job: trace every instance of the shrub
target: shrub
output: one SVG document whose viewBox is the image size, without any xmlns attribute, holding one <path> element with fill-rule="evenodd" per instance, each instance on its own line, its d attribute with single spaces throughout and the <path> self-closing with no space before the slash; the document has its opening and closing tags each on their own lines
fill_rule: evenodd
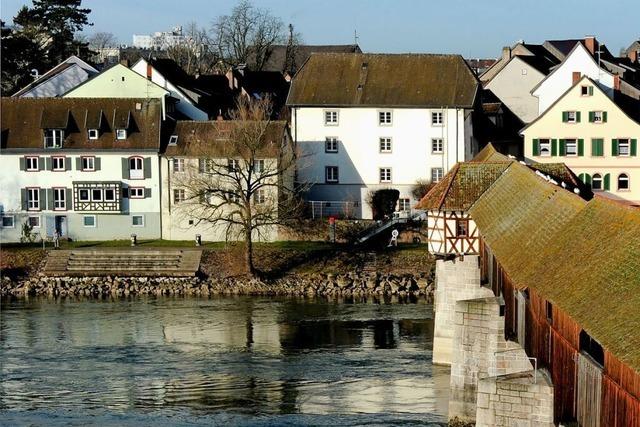
<svg viewBox="0 0 640 427">
<path fill-rule="evenodd" d="M 370 205 L 372 209 L 374 220 L 383 220 L 391 217 L 392 216 L 398 201 L 400 193 L 398 190 L 392 189 L 381 189 L 372 193 L 370 199 Z"/>
<path fill-rule="evenodd" d="M 411 193 L 415 200 L 421 200 L 436 184 L 428 180 L 417 180 L 415 184 L 412 186 Z"/>
</svg>

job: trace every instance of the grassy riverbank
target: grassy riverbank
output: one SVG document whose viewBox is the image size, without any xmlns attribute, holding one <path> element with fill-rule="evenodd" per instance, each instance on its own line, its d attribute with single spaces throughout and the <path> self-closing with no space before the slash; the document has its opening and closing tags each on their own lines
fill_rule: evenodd
<svg viewBox="0 0 640 427">
<path fill-rule="evenodd" d="M 294 274 L 330 273 L 340 274 L 364 270 L 374 270 L 382 273 L 405 274 L 431 271 L 433 260 L 428 254 L 426 245 L 414 244 L 400 244 L 397 248 L 373 249 L 321 242 L 293 241 L 257 243 L 255 247 L 255 266 L 267 277 L 276 278 Z M 203 253 L 201 269 L 207 275 L 220 278 L 235 276 L 241 274 L 242 247 L 238 245 L 221 242 L 209 242 L 202 245 Z M 29 275 L 36 272 L 47 252 L 38 244 L 6 244 L 0 250 L 0 266 L 2 274 L 13 278 Z M 130 241 L 126 240 L 96 242 L 61 242 L 61 249 L 99 248 L 130 248 Z M 187 241 L 147 240 L 139 242 L 138 248 L 194 248 L 194 242 Z"/>
</svg>

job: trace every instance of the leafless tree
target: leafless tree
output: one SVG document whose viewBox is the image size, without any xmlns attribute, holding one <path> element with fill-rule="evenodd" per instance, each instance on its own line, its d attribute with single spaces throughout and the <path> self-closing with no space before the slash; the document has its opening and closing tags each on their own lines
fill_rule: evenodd
<svg viewBox="0 0 640 427">
<path fill-rule="evenodd" d="M 239 4 L 234 7 L 231 14 L 221 16 L 214 22 L 212 30 L 220 58 L 224 61 L 226 66 L 236 66 L 245 63 L 251 69 L 258 71 L 264 67 L 274 45 L 283 43 L 285 39 L 283 22 L 278 18 L 272 15 L 268 10 L 257 8 L 248 0 L 241 0 Z"/>
<path fill-rule="evenodd" d="M 117 46 L 118 42 L 116 38 L 113 33 L 107 32 L 96 32 L 90 36 L 87 40 L 90 48 L 94 50 Z"/>
<path fill-rule="evenodd" d="M 270 100 L 249 101 L 244 98 L 238 98 L 237 107 L 232 120 L 216 122 L 216 134 L 220 138 L 215 141 L 208 141 L 190 150 L 198 160 L 185 167 L 185 173 L 175 177 L 174 186 L 185 189 L 185 200 L 176 205 L 176 210 L 185 217 L 193 220 L 195 224 L 205 224 L 222 229 L 227 241 L 239 240 L 244 242 L 244 264 L 247 274 L 255 275 L 253 252 L 253 240 L 266 238 L 280 227 L 291 226 L 302 214 L 301 189 L 294 186 L 295 154 L 291 141 L 276 130 L 283 129 L 284 123 L 270 121 Z"/>
<path fill-rule="evenodd" d="M 217 59 L 217 55 L 211 41 L 208 33 L 205 29 L 201 28 L 194 22 L 190 22 L 186 26 L 185 34 L 186 38 L 185 42 L 170 46 L 167 50 L 167 56 L 175 61 L 188 75 L 206 74 L 212 71 L 216 64 Z"/>
</svg>

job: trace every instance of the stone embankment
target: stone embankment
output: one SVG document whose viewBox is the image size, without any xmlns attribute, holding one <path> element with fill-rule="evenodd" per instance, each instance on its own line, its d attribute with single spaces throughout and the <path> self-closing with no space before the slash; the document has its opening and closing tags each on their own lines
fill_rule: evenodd
<svg viewBox="0 0 640 427">
<path fill-rule="evenodd" d="M 214 279 L 194 277 L 187 278 L 153 277 L 54 277 L 36 276 L 18 281 L 13 281 L 6 277 L 1 279 L 0 296 L 32 296 L 43 295 L 56 297 L 77 296 L 100 297 L 104 296 L 161 295 L 196 296 L 225 295 L 340 296 L 414 296 L 432 298 L 434 287 L 432 277 L 426 274 L 417 276 L 354 272 L 347 274 L 322 274 L 294 275 L 270 281 L 236 278 Z"/>
</svg>

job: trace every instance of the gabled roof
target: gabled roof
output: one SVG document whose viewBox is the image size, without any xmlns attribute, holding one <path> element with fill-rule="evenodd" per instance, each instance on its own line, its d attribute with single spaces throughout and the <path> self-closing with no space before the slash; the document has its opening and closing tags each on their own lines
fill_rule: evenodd
<svg viewBox="0 0 640 427">
<path fill-rule="evenodd" d="M 563 39 L 561 40 L 548 40 L 543 43 L 543 47 L 552 54 L 560 61 L 564 60 L 566 56 L 568 56 L 571 51 L 574 50 L 577 44 L 581 44 L 584 45 L 584 39 Z"/>
<path fill-rule="evenodd" d="M 298 70 L 307 60 L 312 53 L 361 53 L 361 48 L 356 44 L 351 45 L 298 45 L 293 48 L 293 59 Z M 285 69 L 287 57 L 287 45 L 276 45 L 272 47 L 267 60 L 261 71 L 273 71 L 280 72 L 289 71 Z"/>
<path fill-rule="evenodd" d="M 63 150 L 100 150 L 105 149 L 124 150 L 137 149 L 158 151 L 160 142 L 161 108 L 160 99 L 79 98 L 1 98 L 2 116 L 2 150 L 43 150 L 43 127 L 65 129 L 63 146 Z M 87 131 L 95 128 L 96 118 L 103 113 L 98 140 L 88 140 Z M 126 140 L 116 140 L 115 129 L 123 123 L 127 125 L 128 133 Z"/>
<path fill-rule="evenodd" d="M 474 73 L 460 55 L 412 54 L 318 54 L 314 53 L 294 77 L 287 102 L 291 106 L 368 106 L 432 108 L 451 107 L 471 108 L 474 104 L 479 83 Z"/>
<path fill-rule="evenodd" d="M 76 66 L 86 71 L 90 75 L 96 74 L 99 72 L 95 68 L 76 56 L 72 55 L 64 61 L 54 67 L 43 74 L 37 79 L 21 89 L 12 95 L 14 97 L 19 97 L 34 88 L 44 83 L 68 68 Z"/>
<path fill-rule="evenodd" d="M 492 144 L 489 143 L 481 150 L 476 155 L 470 162 L 478 163 L 479 162 L 508 162 L 513 161 L 506 156 L 498 152 Z"/>
</svg>

